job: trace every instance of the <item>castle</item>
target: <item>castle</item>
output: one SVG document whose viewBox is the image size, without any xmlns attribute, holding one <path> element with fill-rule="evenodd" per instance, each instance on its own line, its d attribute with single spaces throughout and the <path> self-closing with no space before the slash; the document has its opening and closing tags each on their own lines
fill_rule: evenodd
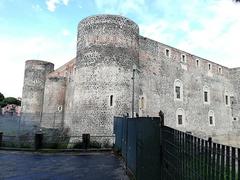
<svg viewBox="0 0 240 180">
<path fill-rule="evenodd" d="M 53 63 L 36 60 L 26 60 L 22 105 L 22 114 L 41 114 L 40 118 L 22 119 L 26 123 L 39 123 L 40 126 L 48 128 L 53 124 L 56 128 L 61 126 L 69 128 L 71 135 L 80 135 L 87 132 L 93 135 L 113 135 L 113 117 L 118 116 L 138 114 L 142 116 L 158 116 L 160 109 L 165 113 L 165 125 L 184 131 L 188 131 L 198 136 L 205 137 L 211 136 L 217 140 L 229 143 L 229 135 L 237 137 L 239 132 L 240 102 L 240 68 L 228 68 L 210 61 L 139 35 L 139 28 L 137 24 L 125 17 L 113 15 L 98 15 L 88 17 L 80 21 L 78 28 L 76 57 L 55 71 Z"/>
</svg>

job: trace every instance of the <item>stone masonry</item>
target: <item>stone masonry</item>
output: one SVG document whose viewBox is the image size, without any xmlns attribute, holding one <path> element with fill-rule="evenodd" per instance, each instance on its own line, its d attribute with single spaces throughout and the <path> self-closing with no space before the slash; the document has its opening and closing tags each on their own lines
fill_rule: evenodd
<svg viewBox="0 0 240 180">
<path fill-rule="evenodd" d="M 137 24 L 125 17 L 113 15 L 98 15 L 85 18 L 79 24 L 78 29 L 76 58 L 54 71 L 52 63 L 36 60 L 26 61 L 22 106 L 23 115 L 29 113 L 42 114 L 31 121 L 23 120 L 24 124 L 38 122 L 42 127 L 53 128 L 65 127 L 70 129 L 70 135 L 80 135 L 87 132 L 93 135 L 113 135 L 113 116 L 132 115 L 133 69 L 135 69 L 134 98 L 134 112 L 142 116 L 158 116 L 160 109 L 165 113 L 165 125 L 184 131 L 188 131 L 200 137 L 206 138 L 212 136 L 215 141 L 238 146 L 240 107 L 240 68 L 231 69 L 202 58 L 141 36 Z M 48 115 L 54 113 L 54 117 Z"/>
</svg>

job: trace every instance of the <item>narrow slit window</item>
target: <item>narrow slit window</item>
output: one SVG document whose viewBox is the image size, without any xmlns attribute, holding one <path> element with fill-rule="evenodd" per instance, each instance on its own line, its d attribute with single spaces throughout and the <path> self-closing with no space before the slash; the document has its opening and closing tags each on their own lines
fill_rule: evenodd
<svg viewBox="0 0 240 180">
<path fill-rule="evenodd" d="M 211 64 L 208 64 L 208 67 L 209 71 L 212 69 Z"/>
<path fill-rule="evenodd" d="M 209 119 L 209 124 L 212 125 L 213 125 L 213 116 L 210 116 Z"/>
<path fill-rule="evenodd" d="M 208 92 L 206 90 L 204 93 L 204 101 L 207 102 L 208 102 Z"/>
<path fill-rule="evenodd" d="M 165 55 L 168 57 L 170 57 L 170 50 L 168 49 L 165 50 Z"/>
<path fill-rule="evenodd" d="M 222 73 L 222 68 L 220 67 L 219 66 L 218 71 L 221 75 Z"/>
<path fill-rule="evenodd" d="M 186 62 L 186 56 L 183 54 L 181 58 L 182 58 L 182 62 Z"/>
<path fill-rule="evenodd" d="M 183 115 L 178 115 L 178 125 L 182 125 L 183 124 L 183 120 L 181 119 L 183 119 L 182 116 Z"/>
<path fill-rule="evenodd" d="M 113 95 L 111 95 L 110 98 L 110 106 L 113 106 Z"/>
<path fill-rule="evenodd" d="M 175 87 L 176 97 L 178 99 L 182 98 L 181 97 L 181 94 L 180 96 L 181 92 L 180 94 L 180 88 L 181 87 L 177 86 Z"/>
<path fill-rule="evenodd" d="M 199 59 L 197 59 L 196 62 L 196 66 L 199 67 Z"/>
<path fill-rule="evenodd" d="M 225 97 L 225 102 L 227 106 L 229 103 L 229 99 L 227 94 Z"/>
</svg>

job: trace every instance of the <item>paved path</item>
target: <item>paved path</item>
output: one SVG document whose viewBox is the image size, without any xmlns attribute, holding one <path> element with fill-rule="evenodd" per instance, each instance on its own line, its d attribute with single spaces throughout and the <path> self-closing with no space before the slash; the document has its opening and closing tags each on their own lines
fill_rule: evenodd
<svg viewBox="0 0 240 180">
<path fill-rule="evenodd" d="M 94 180 L 110 180 L 115 179 L 128 180 L 128 177 L 124 173 L 123 165 L 121 161 L 117 157 L 110 153 L 97 153 L 65 154 L 63 153 L 59 154 L 45 154 L 25 152 L 20 152 L 0 151 L 0 180 L 4 179 L 9 180 L 26 180 L 30 179 L 37 180 L 69 180 L 73 179 Z"/>
</svg>

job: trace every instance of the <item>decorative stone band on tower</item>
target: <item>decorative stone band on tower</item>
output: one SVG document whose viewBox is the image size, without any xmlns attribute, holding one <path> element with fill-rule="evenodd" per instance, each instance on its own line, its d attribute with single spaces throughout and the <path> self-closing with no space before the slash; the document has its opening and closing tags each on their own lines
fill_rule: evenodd
<svg viewBox="0 0 240 180">
<path fill-rule="evenodd" d="M 54 70 L 54 64 L 53 64 L 49 62 L 37 60 L 27 60 L 25 64 L 24 84 L 23 88 L 22 101 L 22 113 L 23 113 L 21 121 L 22 125 L 28 124 L 26 125 L 37 125 L 39 126 L 41 119 L 41 115 L 43 108 L 43 101 L 46 76 L 48 74 Z"/>
<path fill-rule="evenodd" d="M 75 86 L 73 108 L 75 116 L 72 123 L 73 125 L 72 133 L 79 135 L 85 133 L 89 133 L 93 135 L 100 135 L 104 134 L 111 135 L 113 132 L 113 116 L 116 115 L 122 116 L 131 113 L 132 80 L 133 66 L 139 67 L 139 29 L 137 24 L 130 20 L 121 16 L 107 15 L 100 15 L 98 16 L 92 16 L 85 19 L 80 22 L 78 28 L 77 58 L 76 63 L 77 70 L 75 80 Z M 138 99 L 135 97 L 135 103 L 136 111 L 138 108 Z M 136 82 L 136 89 L 138 89 L 138 82 Z M 138 96 L 136 92 L 136 97 Z"/>
</svg>

